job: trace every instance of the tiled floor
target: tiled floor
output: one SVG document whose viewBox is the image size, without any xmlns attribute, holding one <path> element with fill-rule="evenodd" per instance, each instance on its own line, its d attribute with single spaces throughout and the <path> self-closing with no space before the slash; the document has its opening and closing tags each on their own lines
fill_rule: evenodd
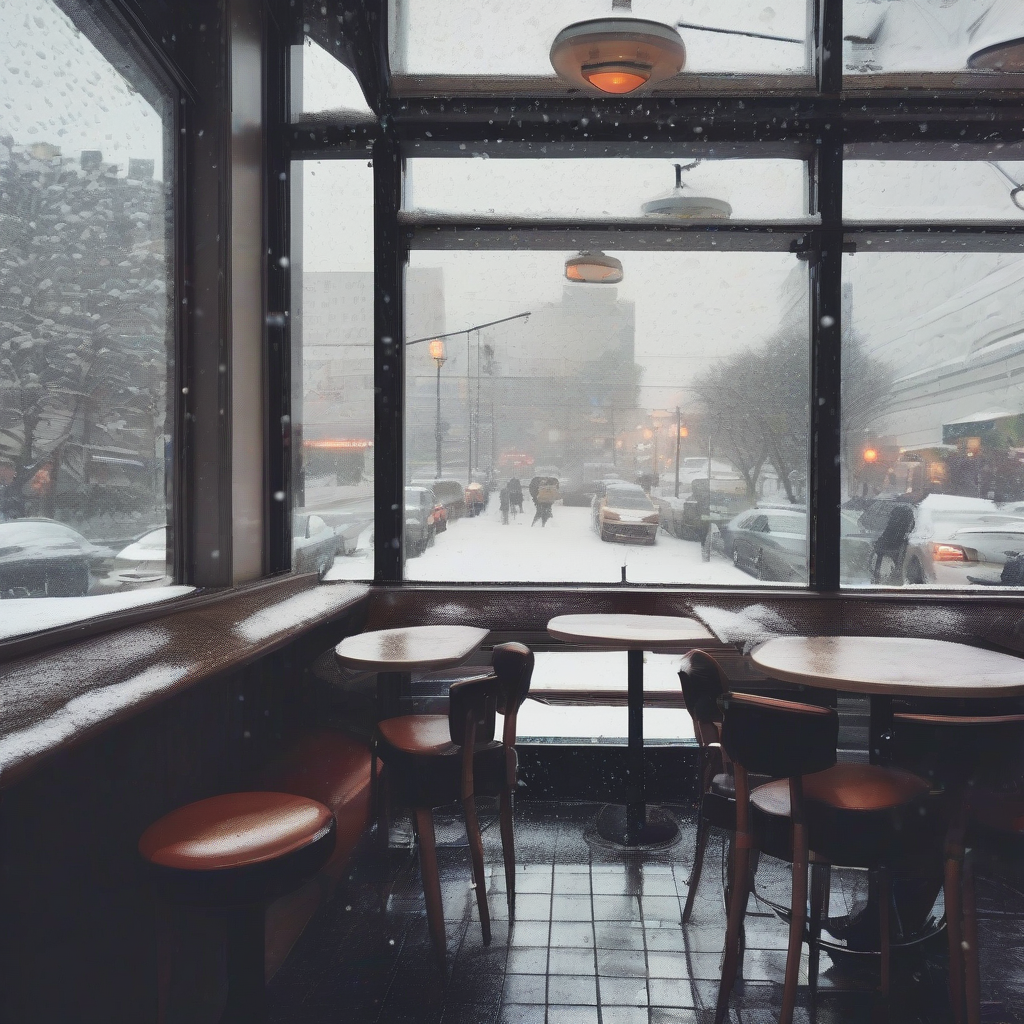
<svg viewBox="0 0 1024 1024">
<path fill-rule="evenodd" d="M 712 1019 L 724 933 L 721 845 L 712 839 L 692 920 L 684 929 L 679 922 L 693 849 L 693 815 L 678 808 L 684 834 L 676 848 L 657 855 L 629 855 L 590 846 L 585 837 L 598 806 L 523 802 L 517 810 L 517 921 L 508 927 L 499 839 L 492 815 L 484 815 L 493 939 L 489 948 L 482 945 L 460 816 L 438 813 L 438 837 L 448 936 L 447 967 L 440 968 L 429 940 L 417 863 L 411 849 L 392 848 L 385 882 L 371 855 L 361 857 L 335 899 L 315 918 L 270 987 L 271 1019 L 282 1024 L 412 1024 L 704 1024 Z M 1024 1021 L 1024 897 L 1004 880 L 979 882 L 985 1023 Z M 731 998 L 731 1021 L 753 1024 L 778 1020 L 788 927 L 753 899 L 748 912 L 744 979 Z M 948 1024 L 943 936 L 937 944 L 895 962 L 892 1021 Z M 816 1020 L 823 1024 L 869 1021 L 878 974 L 874 958 L 823 956 Z M 785 903 L 788 866 L 765 860 L 758 872 L 759 885 Z M 838 877 L 832 891 L 832 914 L 840 913 L 856 895 L 857 882 Z M 802 1024 L 812 1019 L 804 977 L 795 1018 Z"/>
</svg>

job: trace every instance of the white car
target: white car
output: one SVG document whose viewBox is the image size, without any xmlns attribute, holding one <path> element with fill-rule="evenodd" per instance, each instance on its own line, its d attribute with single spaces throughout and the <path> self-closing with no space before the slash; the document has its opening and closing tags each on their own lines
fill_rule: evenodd
<svg viewBox="0 0 1024 1024">
<path fill-rule="evenodd" d="M 1009 551 L 1024 551 L 1024 518 L 989 500 L 940 494 L 927 495 L 914 510 L 916 524 L 908 539 L 908 547 L 904 562 L 904 578 L 908 584 L 930 584 L 954 587 L 972 585 L 968 576 L 999 576 Z"/>
<path fill-rule="evenodd" d="M 142 589 L 168 585 L 172 582 L 167 571 L 166 528 L 158 528 L 145 534 L 124 548 L 116 555 L 111 569 L 98 585 L 101 590 Z"/>
</svg>

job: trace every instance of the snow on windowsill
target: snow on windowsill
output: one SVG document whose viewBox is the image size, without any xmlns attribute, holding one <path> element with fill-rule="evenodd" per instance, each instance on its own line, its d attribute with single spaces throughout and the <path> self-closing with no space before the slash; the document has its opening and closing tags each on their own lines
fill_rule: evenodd
<svg viewBox="0 0 1024 1024">
<path fill-rule="evenodd" d="M 114 594 L 76 597 L 24 598 L 7 599 L 0 601 L 0 640 L 5 640 L 45 630 L 76 623 L 109 614 L 181 597 L 194 592 L 195 588 L 188 586 L 169 586 Z"/>
</svg>

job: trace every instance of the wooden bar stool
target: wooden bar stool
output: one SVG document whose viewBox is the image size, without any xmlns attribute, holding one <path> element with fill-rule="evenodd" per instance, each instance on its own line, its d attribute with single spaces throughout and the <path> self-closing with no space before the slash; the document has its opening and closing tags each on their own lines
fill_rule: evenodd
<svg viewBox="0 0 1024 1024">
<path fill-rule="evenodd" d="M 508 643 L 494 647 L 492 655 L 493 674 L 457 681 L 449 687 L 449 715 L 406 715 L 379 722 L 374 752 L 384 763 L 387 788 L 400 802 L 414 809 L 420 852 L 420 861 L 430 930 L 440 957 L 445 957 L 446 937 L 435 843 L 433 808 L 460 800 L 464 811 L 479 913 L 485 945 L 491 937 L 484 873 L 483 850 L 475 799 L 477 795 L 499 796 L 501 834 L 510 922 L 515 918 L 515 863 L 513 817 L 513 800 L 517 779 L 516 730 L 518 710 L 528 695 L 534 662 L 533 653 L 522 644 Z M 504 716 L 502 740 L 495 740 L 496 711 Z"/>
<path fill-rule="evenodd" d="M 752 849 L 765 849 L 765 838 L 777 848 L 779 822 L 788 822 L 791 835 L 792 893 L 789 940 L 780 1024 L 792 1024 L 807 914 L 807 872 L 810 852 L 828 864 L 876 870 L 880 883 L 881 994 L 887 1006 L 889 986 L 891 868 L 904 861 L 918 812 L 929 792 L 929 783 L 907 771 L 871 765 L 837 764 L 838 716 L 833 709 L 754 695 L 730 693 L 723 698 L 722 746 L 733 763 L 736 794 L 736 837 L 724 960 L 715 1020 L 719 1024 L 725 1019 L 740 956 L 739 940 L 749 893 L 749 863 Z M 783 790 L 776 781 L 750 790 L 748 771 L 786 780 Z M 811 938 L 820 926 L 821 898 L 818 894 Z"/>
<path fill-rule="evenodd" d="M 158 891 L 171 902 L 223 910 L 227 919 L 227 1000 L 221 1024 L 257 1024 L 265 1020 L 265 910 L 267 902 L 296 888 L 318 872 L 331 856 L 335 843 L 336 823 L 332 812 L 320 802 L 297 796 L 272 792 L 246 792 L 221 795 L 181 807 L 158 820 L 143 833 L 138 847 Z"/>
</svg>

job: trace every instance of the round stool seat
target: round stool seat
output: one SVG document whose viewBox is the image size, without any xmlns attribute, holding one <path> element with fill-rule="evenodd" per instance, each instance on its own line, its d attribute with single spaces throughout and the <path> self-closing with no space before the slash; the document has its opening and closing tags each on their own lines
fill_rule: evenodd
<svg viewBox="0 0 1024 1024">
<path fill-rule="evenodd" d="M 294 795 L 270 792 L 240 792 L 213 797 L 178 808 L 151 825 L 139 840 L 139 850 L 159 882 L 182 901 L 221 904 L 262 901 L 295 887 L 319 870 L 330 856 L 335 841 L 335 819 L 329 808 L 316 801 Z"/>
</svg>

